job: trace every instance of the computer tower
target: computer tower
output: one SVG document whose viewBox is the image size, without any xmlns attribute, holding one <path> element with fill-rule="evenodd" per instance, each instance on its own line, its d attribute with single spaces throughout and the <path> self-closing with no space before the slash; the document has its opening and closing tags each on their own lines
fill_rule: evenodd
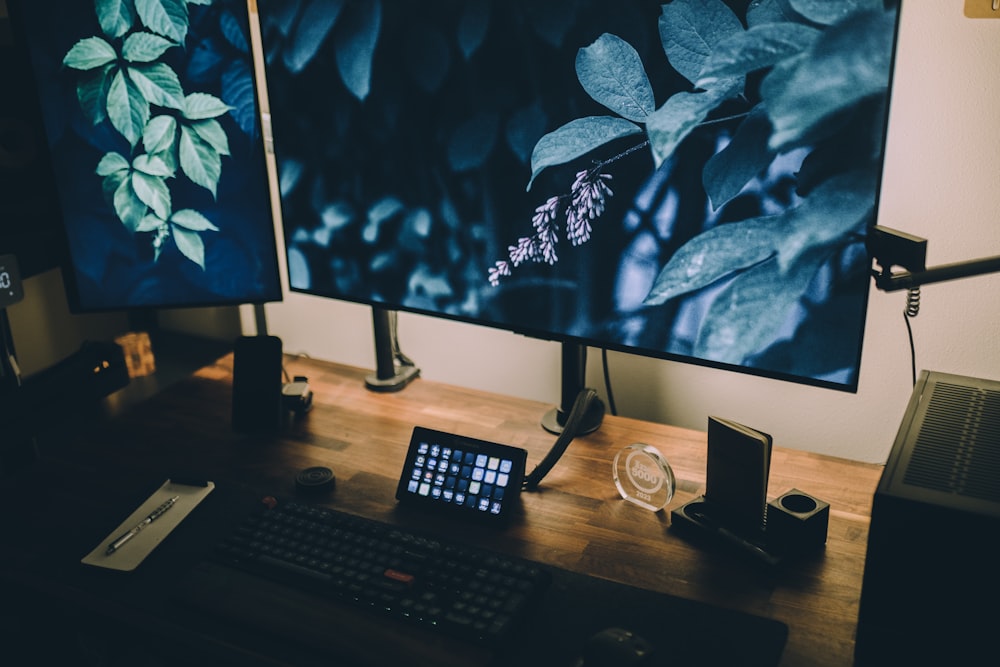
<svg viewBox="0 0 1000 667">
<path fill-rule="evenodd" d="M 1000 550 L 1000 382 L 934 372 L 923 371 L 916 384 L 874 497 L 856 639 L 855 664 L 859 666 L 901 664 L 980 664 L 981 659 L 1000 660 Z"/>
</svg>

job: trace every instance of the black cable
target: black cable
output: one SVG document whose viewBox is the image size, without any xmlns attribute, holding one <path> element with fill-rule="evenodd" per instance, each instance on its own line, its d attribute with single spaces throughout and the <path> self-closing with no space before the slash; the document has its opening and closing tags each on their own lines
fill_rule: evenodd
<svg viewBox="0 0 1000 667">
<path fill-rule="evenodd" d="M 605 387 L 606 391 L 609 411 L 611 415 L 617 415 L 617 412 L 610 377 L 607 348 L 602 348 L 602 361 Z"/>
<path fill-rule="evenodd" d="M 22 379 L 17 364 L 12 331 L 10 327 L 10 323 L 6 308 L 0 308 L 0 354 L 2 358 L 0 362 L 0 386 L 8 383 L 18 387 L 21 386 Z"/>
<path fill-rule="evenodd" d="M 903 315 L 907 330 L 910 348 L 911 366 L 911 376 L 913 385 L 916 385 L 916 359 L 914 341 L 912 329 L 910 321 L 911 317 L 908 313 L 904 312 Z"/>
<path fill-rule="evenodd" d="M 581 422 L 594 405 L 603 406 L 594 390 L 585 387 L 578 393 L 563 430 L 546 456 L 523 481 L 522 488 L 527 491 L 534 490 L 563 454 L 570 443 L 579 433 Z"/>
<path fill-rule="evenodd" d="M 411 367 L 417 365 L 413 361 L 402 352 L 399 344 L 398 333 L 398 315 L 397 311 L 389 311 L 390 346 L 391 348 L 393 359 L 401 365 Z"/>
</svg>

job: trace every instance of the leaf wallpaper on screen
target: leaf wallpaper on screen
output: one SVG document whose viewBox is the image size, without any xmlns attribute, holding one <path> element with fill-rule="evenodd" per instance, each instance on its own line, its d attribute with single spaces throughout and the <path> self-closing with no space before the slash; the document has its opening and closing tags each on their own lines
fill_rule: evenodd
<svg viewBox="0 0 1000 667">
<path fill-rule="evenodd" d="M 273 230 L 252 73 L 246 5 L 238 0 L 89 0 L 82 2 L 28 3 L 25 8 L 33 61 L 38 77 L 75 271 L 75 289 L 82 310 L 151 305 L 159 306 L 259 302 L 280 298 Z"/>
<path fill-rule="evenodd" d="M 292 289 L 382 304 L 611 347 L 850 386 L 855 384 L 869 279 L 864 237 L 876 209 L 896 16 L 881 0 L 675 0 L 668 2 L 510 1 L 439 2 L 260 0 Z"/>
</svg>

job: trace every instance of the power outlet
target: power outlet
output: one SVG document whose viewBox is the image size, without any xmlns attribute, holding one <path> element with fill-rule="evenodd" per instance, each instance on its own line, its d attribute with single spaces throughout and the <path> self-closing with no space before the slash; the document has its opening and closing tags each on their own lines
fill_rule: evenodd
<svg viewBox="0 0 1000 667">
<path fill-rule="evenodd" d="M 1000 0 L 965 0 L 965 5 L 964 12 L 966 17 L 971 18 L 996 18 L 1000 19 Z"/>
</svg>

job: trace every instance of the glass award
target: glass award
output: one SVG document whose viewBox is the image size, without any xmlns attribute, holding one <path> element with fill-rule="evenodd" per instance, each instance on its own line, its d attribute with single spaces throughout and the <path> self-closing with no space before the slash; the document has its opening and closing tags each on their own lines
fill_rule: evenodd
<svg viewBox="0 0 1000 667">
<path fill-rule="evenodd" d="M 616 487 L 624 499 L 646 509 L 655 512 L 664 508 L 673 497 L 675 489 L 675 478 L 669 463 L 655 448 L 647 444 L 635 443 L 625 447 L 615 455 L 613 466 L 613 476 Z"/>
</svg>

